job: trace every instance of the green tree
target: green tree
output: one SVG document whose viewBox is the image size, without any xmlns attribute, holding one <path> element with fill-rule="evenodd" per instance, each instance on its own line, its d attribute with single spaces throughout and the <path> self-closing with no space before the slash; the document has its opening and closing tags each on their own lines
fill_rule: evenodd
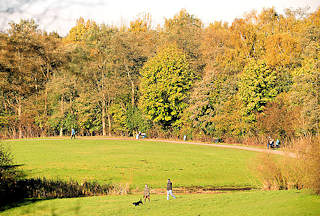
<svg viewBox="0 0 320 216">
<path fill-rule="evenodd" d="M 133 136 L 134 133 L 136 133 L 139 131 L 147 131 L 150 127 L 150 123 L 147 119 L 143 114 L 139 108 L 135 106 L 128 105 L 126 112 L 126 126 L 129 132 L 129 135 L 131 132 Z"/>
<path fill-rule="evenodd" d="M 244 69 L 244 71 L 240 74 L 239 87 L 239 93 L 243 106 L 242 113 L 243 111 L 244 122 L 248 124 L 246 129 L 252 129 L 256 121 L 256 114 L 264 111 L 266 104 L 271 101 L 278 95 L 277 76 L 276 72 L 270 68 L 262 61 L 251 61 Z"/>
<path fill-rule="evenodd" d="M 195 78 L 194 73 L 191 69 L 185 54 L 175 46 L 172 45 L 160 50 L 155 57 L 151 58 L 144 66 L 141 72 L 142 77 L 141 81 L 140 90 L 141 92 L 140 105 L 143 111 L 149 119 L 150 119 L 155 123 L 159 123 L 164 129 L 173 126 L 180 126 L 182 113 L 183 113 L 187 106 L 187 102 L 190 94 L 190 89 Z"/>
</svg>

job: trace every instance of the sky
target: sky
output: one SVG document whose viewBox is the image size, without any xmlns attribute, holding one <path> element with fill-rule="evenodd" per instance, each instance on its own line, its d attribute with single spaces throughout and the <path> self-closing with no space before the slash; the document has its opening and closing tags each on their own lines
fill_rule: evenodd
<svg viewBox="0 0 320 216">
<path fill-rule="evenodd" d="M 278 13 L 283 13 L 286 8 L 294 9 L 301 8 L 309 8 L 309 12 L 313 12 L 320 7 L 320 0 L 159 0 L 157 1 L 149 0 L 70 0 L 0 0 L 0 30 L 4 30 L 8 28 L 8 22 L 19 22 L 20 19 L 35 19 L 41 29 L 44 29 L 49 32 L 54 31 L 58 32 L 62 36 L 66 35 L 75 24 L 77 20 L 80 16 L 84 18 L 93 20 L 100 24 L 116 25 L 119 26 L 124 24 L 128 25 L 128 23 L 145 13 L 149 13 L 152 18 L 152 22 L 154 26 L 163 25 L 166 18 L 171 18 L 182 9 L 186 9 L 188 13 L 193 15 L 201 20 L 206 25 L 215 21 L 225 21 L 230 23 L 236 18 L 243 17 L 245 13 L 255 10 L 259 12 L 264 8 L 271 8 L 273 5 Z"/>
</svg>

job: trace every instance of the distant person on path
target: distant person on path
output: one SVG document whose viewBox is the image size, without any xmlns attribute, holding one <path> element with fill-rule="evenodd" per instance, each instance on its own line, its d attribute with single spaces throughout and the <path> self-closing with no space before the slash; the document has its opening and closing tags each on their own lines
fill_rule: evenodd
<svg viewBox="0 0 320 216">
<path fill-rule="evenodd" d="M 274 139 L 272 139 L 269 135 L 268 140 L 267 146 L 268 150 L 269 148 L 273 148 L 274 146 Z"/>
<path fill-rule="evenodd" d="M 71 139 L 74 138 L 75 140 L 75 132 L 74 128 L 72 128 L 71 133 Z"/>
<path fill-rule="evenodd" d="M 141 132 L 139 131 L 136 136 L 136 139 L 139 139 L 141 135 Z"/>
<path fill-rule="evenodd" d="M 170 195 L 175 199 L 177 198 L 173 195 L 172 190 L 172 181 L 171 183 L 170 179 L 168 179 L 167 188 L 167 200 L 169 200 L 169 195 Z"/>
<path fill-rule="evenodd" d="M 149 189 L 147 184 L 146 183 L 144 190 L 144 201 L 146 204 L 146 199 L 148 199 L 150 203 L 150 189 Z"/>
<path fill-rule="evenodd" d="M 279 148 L 280 146 L 280 141 L 281 140 L 277 139 L 275 145 L 276 148 Z"/>
</svg>

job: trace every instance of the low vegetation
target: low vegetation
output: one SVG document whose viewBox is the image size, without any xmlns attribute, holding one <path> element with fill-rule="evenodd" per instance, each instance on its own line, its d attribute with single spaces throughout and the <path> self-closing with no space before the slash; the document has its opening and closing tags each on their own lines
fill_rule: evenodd
<svg viewBox="0 0 320 216">
<path fill-rule="evenodd" d="M 32 179 L 25 179 L 6 181 L 5 184 L 1 185 L 1 198 L 5 198 L 6 202 L 20 201 L 27 198 L 49 199 L 62 198 L 68 198 L 77 197 L 94 196 L 103 195 L 114 194 L 116 190 L 116 187 L 111 185 L 100 185 L 96 183 L 86 182 L 80 184 L 77 182 L 67 182 L 59 180 L 49 180 L 45 178 L 39 178 L 35 179 L 31 178 Z"/>
<path fill-rule="evenodd" d="M 15 185 L 15 183 L 24 177 L 23 172 L 19 170 L 16 170 L 18 169 L 16 168 L 20 166 L 13 163 L 13 157 L 11 153 L 8 148 L 6 148 L 1 142 L 0 144 L 0 202 L 0 206 L 15 200 L 15 189 L 13 189 Z"/>
<path fill-rule="evenodd" d="M 320 138 L 306 138 L 295 141 L 292 145 L 287 148 L 288 153 L 294 153 L 296 157 L 290 157 L 289 155 L 282 157 L 272 155 L 268 154 L 262 154 L 259 159 L 255 163 L 256 169 L 259 176 L 263 185 L 263 189 L 300 189 L 305 188 L 309 189 L 318 194 L 320 194 Z"/>
</svg>

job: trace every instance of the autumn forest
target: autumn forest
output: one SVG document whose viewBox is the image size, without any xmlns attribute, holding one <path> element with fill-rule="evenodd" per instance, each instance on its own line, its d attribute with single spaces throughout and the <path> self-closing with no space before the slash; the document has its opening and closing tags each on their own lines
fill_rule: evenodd
<svg viewBox="0 0 320 216">
<path fill-rule="evenodd" d="M 259 12 L 251 12 L 229 23 L 215 22 L 205 26 L 198 18 L 183 9 L 173 17 L 165 19 L 164 26 L 152 27 L 151 15 L 146 14 L 130 22 L 129 26 L 115 27 L 80 18 L 66 36 L 62 37 L 54 32 L 46 32 L 40 29 L 34 20 L 22 20 L 18 23 L 10 23 L 9 31 L 0 33 L 0 138 L 18 138 L 48 136 L 69 136 L 73 127 L 78 136 L 134 136 L 138 131 L 145 132 L 148 137 L 180 138 L 186 135 L 188 139 L 209 140 L 220 138 L 229 142 L 258 142 L 270 136 L 282 140 L 290 140 L 307 136 L 318 136 L 320 131 L 320 9 L 312 13 L 301 10 L 288 10 L 283 14 L 278 14 L 274 7 Z"/>
</svg>

